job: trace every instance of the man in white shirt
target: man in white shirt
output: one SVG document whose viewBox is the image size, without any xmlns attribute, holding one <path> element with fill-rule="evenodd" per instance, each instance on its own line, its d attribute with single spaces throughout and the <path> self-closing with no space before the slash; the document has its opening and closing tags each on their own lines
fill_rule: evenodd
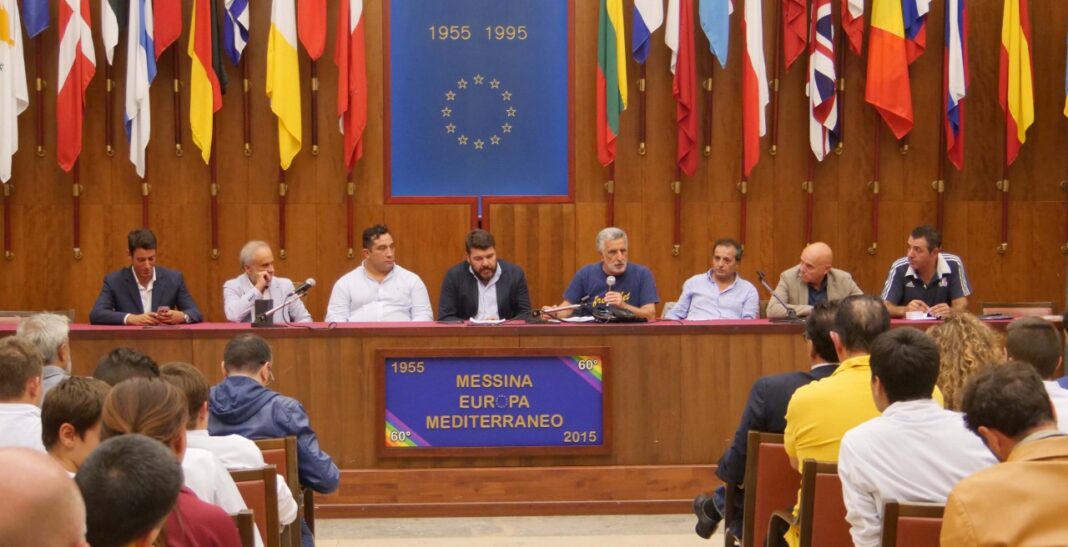
<svg viewBox="0 0 1068 547">
<path fill-rule="evenodd" d="M 47 396 L 48 391 L 70 376 L 72 368 L 71 348 L 69 342 L 69 320 L 66 316 L 50 313 L 33 314 L 19 323 L 16 334 L 33 344 L 39 351 L 45 364 L 43 368 L 43 397 Z"/>
<path fill-rule="evenodd" d="M 899 328 L 880 335 L 873 343 L 871 350 L 871 389 L 875 405 L 883 414 L 848 430 L 841 442 L 838 467 L 851 535 L 855 546 L 880 546 L 885 500 L 943 503 L 957 482 L 976 471 L 995 464 L 996 460 L 977 437 L 968 430 L 960 413 L 944 409 L 931 397 L 939 372 L 939 351 L 935 342 L 921 331 L 911 328 Z"/>
<path fill-rule="evenodd" d="M 1062 345 L 1059 333 L 1054 325 L 1048 321 L 1039 317 L 1023 317 L 1013 321 L 1008 325 L 1005 342 L 1007 356 L 1009 360 L 1029 363 L 1037 371 L 1043 382 L 1056 413 L 1055 419 L 1059 430 L 1068 433 L 1068 391 L 1055 380 L 1062 363 Z"/>
<path fill-rule="evenodd" d="M 378 322 L 433 321 L 433 315 L 426 286 L 418 275 L 395 264 L 395 244 L 387 226 L 378 224 L 363 231 L 363 262 L 359 267 L 343 276 L 336 282 L 331 295 L 325 320 L 329 322 Z"/>
<path fill-rule="evenodd" d="M 25 447 L 45 452 L 41 434 L 42 429 L 40 405 L 42 390 L 42 358 L 36 348 L 28 342 L 17 336 L 0 339 L 0 447 Z"/>
<path fill-rule="evenodd" d="M 49 455 L 73 477 L 87 457 L 100 443 L 101 420 L 102 408 L 110 387 L 106 382 L 95 378 L 75 376 L 67 379 L 55 387 L 42 405 L 42 440 Z"/>
<path fill-rule="evenodd" d="M 256 300 L 271 300 L 271 308 L 281 305 L 286 299 L 294 296 L 294 283 L 289 279 L 275 276 L 273 254 L 268 244 L 263 241 L 254 240 L 247 243 L 240 252 L 239 259 L 244 273 L 226 282 L 223 287 L 224 303 L 224 311 L 228 321 L 235 322 L 252 322 Z M 295 296 L 290 303 L 274 313 L 274 322 L 311 322 L 312 318 L 301 299 Z"/>
</svg>

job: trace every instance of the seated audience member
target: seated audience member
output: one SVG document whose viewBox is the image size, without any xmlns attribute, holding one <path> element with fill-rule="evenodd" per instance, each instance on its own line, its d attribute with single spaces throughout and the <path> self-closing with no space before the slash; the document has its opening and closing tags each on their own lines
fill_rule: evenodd
<svg viewBox="0 0 1068 547">
<path fill-rule="evenodd" d="M 116 385 L 122 381 L 132 378 L 158 378 L 160 374 L 158 364 L 152 359 L 135 348 L 120 347 L 113 350 L 98 361 L 93 377 L 103 381 L 112 386 Z"/>
<path fill-rule="evenodd" d="M 833 253 L 829 246 L 822 242 L 815 242 L 805 247 L 801 254 L 800 263 L 782 273 L 774 292 L 780 298 L 800 317 L 807 317 L 811 312 L 814 304 L 824 301 L 839 301 L 849 296 L 860 295 L 864 292 L 857 286 L 850 273 L 832 267 Z M 767 303 L 766 314 L 768 318 L 784 318 L 788 316 L 787 310 L 773 297 Z"/>
<path fill-rule="evenodd" d="M 941 531 L 941 546 L 955 546 L 1068 545 L 1068 527 L 1065 523 L 1064 511 L 1068 504 L 1068 436 L 1057 429 L 1048 394 L 1034 368 L 1022 363 L 1010 362 L 978 372 L 966 386 L 962 403 L 967 427 L 978 435 L 1001 463 L 977 472 L 961 480 L 951 492 L 946 504 Z"/>
<path fill-rule="evenodd" d="M 86 507 L 73 481 L 52 460 L 42 453 L 22 447 L 0 448 L 0 497 L 5 505 L 0 514 L 0 544 L 7 546 L 32 546 L 83 547 L 87 545 L 85 533 L 86 517 Z M 94 542 L 93 547 L 108 545 Z"/>
<path fill-rule="evenodd" d="M 79 467 L 100 442 L 100 422 L 103 403 L 110 388 L 106 383 L 98 379 L 83 377 L 70 377 L 55 387 L 50 397 L 46 399 L 42 406 L 42 441 L 49 455 L 54 459 L 72 476 L 78 471 Z"/>
<path fill-rule="evenodd" d="M 39 406 L 41 398 L 42 362 L 40 354 L 33 345 L 17 336 L 0 339 L 0 447 L 25 447 L 45 452 L 41 434 L 41 411 Z"/>
<path fill-rule="evenodd" d="M 164 530 L 167 545 L 239 545 L 236 528 L 228 515 L 247 508 L 231 479 L 228 486 L 237 499 L 228 501 L 226 508 L 213 503 L 215 496 L 210 485 L 205 486 L 203 479 L 206 472 L 211 478 L 223 479 L 211 468 L 207 472 L 189 465 L 213 460 L 209 452 L 206 459 L 197 457 L 193 463 L 187 448 L 185 430 L 187 418 L 185 400 L 176 388 L 157 378 L 134 378 L 115 385 L 106 398 L 102 414 L 101 440 L 133 433 L 142 434 L 161 442 L 172 450 L 173 455 L 182 465 L 184 483 L 175 508 L 168 517 Z M 229 475 L 222 469 L 222 473 L 229 480 Z"/>
<path fill-rule="evenodd" d="M 926 332 L 938 345 L 940 356 L 940 370 L 937 385 L 944 396 L 946 409 L 960 411 L 963 388 L 969 377 L 976 371 L 988 365 L 992 365 L 1004 359 L 1003 345 L 1000 335 L 973 315 L 966 312 L 954 312 L 944 318 L 944 321 L 929 328 Z"/>
<path fill-rule="evenodd" d="M 913 229 L 907 241 L 908 250 L 907 256 L 897 260 L 891 266 L 881 296 L 893 317 L 904 317 L 907 311 L 924 312 L 931 316 L 942 317 L 952 311 L 966 311 L 970 288 L 961 259 L 957 256 L 941 251 L 941 234 L 931 225 L 922 225 Z"/>
<path fill-rule="evenodd" d="M 233 322 L 252 322 L 256 300 L 272 300 L 272 307 L 279 306 L 294 293 L 295 288 L 291 279 L 275 276 L 273 254 L 269 245 L 263 241 L 250 241 L 242 249 L 239 256 L 241 268 L 245 271 L 236 278 L 226 281 L 223 288 L 224 310 L 227 320 Z M 312 322 L 312 317 L 300 298 L 294 298 L 292 302 L 274 313 L 273 318 L 277 323 L 294 322 Z"/>
<path fill-rule="evenodd" d="M 510 319 L 530 316 L 531 307 L 527 283 L 523 269 L 517 265 L 498 259 L 492 234 L 480 228 L 469 233 L 465 239 L 466 259 L 449 269 L 443 280 L 439 302 L 439 319 L 443 321 L 476 319 L 481 320 Z"/>
<path fill-rule="evenodd" d="M 128 247 L 131 266 L 106 275 L 99 295 L 90 313 L 90 323 L 95 324 L 124 325 L 148 325 L 194 323 L 202 321 L 202 316 L 186 286 L 181 272 L 156 266 L 156 237 L 147 227 L 131 231 L 128 235 Z"/>
<path fill-rule="evenodd" d="M 161 378 L 176 387 L 185 397 L 189 417 L 186 427 L 187 444 L 189 448 L 208 451 L 229 471 L 245 469 L 262 468 L 265 464 L 262 452 L 252 440 L 236 435 L 210 436 L 208 432 L 208 414 L 207 402 L 209 394 L 209 385 L 201 372 L 189 363 L 172 362 L 164 365 L 161 369 Z M 280 526 L 284 526 L 294 522 L 298 513 L 298 508 L 294 497 L 284 479 L 279 474 L 276 484 L 278 498 Z"/>
<path fill-rule="evenodd" d="M 274 379 L 271 362 L 273 357 L 270 345 L 261 337 L 251 334 L 242 334 L 231 340 L 225 347 L 223 365 L 226 377 L 222 382 L 211 389 L 209 400 L 210 413 L 208 427 L 211 435 L 237 434 L 250 439 L 276 438 L 296 435 L 300 484 L 320 493 L 331 493 L 337 489 L 340 477 L 338 469 L 331 457 L 320 448 L 316 433 L 311 427 L 307 413 L 301 403 L 266 388 Z M 314 540 L 306 523 L 302 521 L 302 544 L 313 545 Z"/>
<path fill-rule="evenodd" d="M 810 370 L 806 372 L 796 371 L 762 377 L 755 382 L 750 391 L 744 412 L 732 443 L 718 462 L 716 475 L 725 482 L 736 486 L 734 520 L 726 525 L 736 537 L 741 537 L 744 503 L 744 490 L 740 489 L 744 485 L 748 434 L 750 430 L 782 434 L 786 426 L 785 418 L 787 406 L 794 391 L 801 386 L 824 378 L 836 371 L 838 357 L 829 333 L 834 325 L 837 303 L 833 301 L 824 301 L 815 305 L 806 322 L 804 335 L 809 356 Z M 719 486 L 712 496 L 700 495 L 694 500 L 694 509 L 698 517 L 697 534 L 706 539 L 710 537 L 725 514 L 725 486 Z"/>
<path fill-rule="evenodd" d="M 376 225 L 364 230 L 362 240 L 364 259 L 360 266 L 341 277 L 334 285 L 329 301 L 325 321 L 330 322 L 378 322 L 433 321 L 433 314 L 426 286 L 419 276 L 395 263 L 395 243 L 387 226 Z"/>
<path fill-rule="evenodd" d="M 182 474 L 180 466 L 169 449 L 158 441 L 141 435 L 131 434 L 112 438 L 100 444 L 83 463 L 75 479 L 86 504 L 86 537 L 93 547 L 147 547 L 156 544 L 156 539 L 177 501 L 182 485 Z M 214 512 L 208 512 L 203 516 L 221 526 L 220 517 Z"/>
<path fill-rule="evenodd" d="M 884 501 L 944 503 L 951 489 L 964 477 L 996 463 L 991 454 L 967 428 L 960 413 L 944 409 L 931 397 L 939 372 L 939 350 L 934 341 L 916 328 L 899 328 L 880 335 L 872 344 L 870 361 L 871 373 L 871 392 L 877 407 L 882 414 L 848 431 L 842 439 L 838 459 L 838 471 L 854 546 L 881 546 Z"/>
<path fill-rule="evenodd" d="M 713 245 L 712 268 L 706 272 L 693 276 L 684 283 L 682 292 L 675 306 L 666 314 L 665 318 L 678 320 L 743 319 L 756 319 L 759 314 L 759 296 L 755 287 L 749 282 L 741 278 L 737 271 L 738 265 L 742 258 L 742 248 L 740 243 L 732 239 L 719 239 Z"/>
<path fill-rule="evenodd" d="M 66 316 L 49 313 L 41 313 L 30 316 L 19 323 L 16 334 L 33 344 L 39 351 L 45 364 L 43 368 L 43 396 L 47 396 L 48 392 L 62 381 L 70 376 L 72 368 L 71 350 L 69 342 L 69 320 Z"/>
<path fill-rule="evenodd" d="M 1068 391 L 1056 382 L 1057 371 L 1061 368 L 1063 344 L 1055 326 L 1048 321 L 1039 317 L 1023 317 L 1013 321 L 1007 326 L 1006 341 L 1006 355 L 1009 360 L 1025 362 L 1033 366 L 1041 378 L 1056 412 L 1054 417 L 1060 430 L 1068 433 Z"/>
<path fill-rule="evenodd" d="M 593 306 L 613 306 L 627 310 L 648 320 L 655 319 L 655 307 L 659 298 L 652 272 L 643 265 L 628 262 L 629 242 L 626 232 L 618 228 L 610 227 L 601 230 L 596 237 L 596 247 L 601 260 L 584 266 L 575 273 L 564 295 L 564 299 L 560 306 L 584 304 L 580 309 L 555 312 L 553 316 L 561 318 L 591 315 Z M 612 287 L 608 286 L 608 277 L 615 278 Z"/>
</svg>

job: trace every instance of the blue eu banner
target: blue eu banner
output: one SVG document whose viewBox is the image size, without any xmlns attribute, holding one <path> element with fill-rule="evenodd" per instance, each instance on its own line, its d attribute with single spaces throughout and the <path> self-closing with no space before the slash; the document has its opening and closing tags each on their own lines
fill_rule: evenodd
<svg viewBox="0 0 1068 547">
<path fill-rule="evenodd" d="M 482 196 L 568 196 L 569 159 L 568 0 L 389 0 L 389 112 L 391 179 L 388 183 L 393 197 Z"/>
</svg>

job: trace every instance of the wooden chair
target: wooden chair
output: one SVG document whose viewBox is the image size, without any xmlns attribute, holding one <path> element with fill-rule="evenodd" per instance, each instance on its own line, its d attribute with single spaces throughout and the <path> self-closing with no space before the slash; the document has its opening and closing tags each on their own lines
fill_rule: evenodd
<svg viewBox="0 0 1068 547">
<path fill-rule="evenodd" d="M 981 303 L 981 312 L 983 315 L 994 314 L 1003 314 L 1016 318 L 1030 316 L 1044 316 L 1053 314 L 1053 301 L 1040 301 L 1038 302 L 985 302 Z"/>
<path fill-rule="evenodd" d="M 749 431 L 747 441 L 747 453 L 744 492 L 745 490 L 742 545 L 746 547 L 760 547 L 764 545 L 767 532 L 766 524 L 775 510 L 792 507 L 796 500 L 800 476 L 791 465 L 783 444 L 783 435 L 753 431 Z"/>
<path fill-rule="evenodd" d="M 278 510 L 277 473 L 275 465 L 269 465 L 259 468 L 230 471 L 230 474 L 247 506 L 252 510 L 255 517 L 255 523 L 266 547 L 282 547 Z"/>
<path fill-rule="evenodd" d="M 843 497 L 841 483 L 837 473 L 837 464 L 807 459 L 802 464 L 801 497 L 799 515 L 800 543 L 801 547 L 821 546 L 825 547 L 848 546 L 852 545 Z"/>
<path fill-rule="evenodd" d="M 231 516 L 238 531 L 242 547 L 255 547 L 254 533 L 255 525 L 253 512 L 248 510 L 243 510 L 238 513 Z"/>
<path fill-rule="evenodd" d="M 313 532 L 312 523 L 313 514 L 309 516 L 304 505 L 305 497 L 302 492 L 299 480 L 296 441 L 295 435 L 282 438 L 262 439 L 254 441 L 260 449 L 266 464 L 275 466 L 278 474 L 282 476 L 294 497 L 298 507 L 298 516 L 296 521 L 283 532 L 283 536 L 289 536 L 291 547 L 300 547 L 301 543 L 300 522 L 303 518 L 308 523 Z"/>
<path fill-rule="evenodd" d="M 886 547 L 937 547 L 940 543 L 940 533 L 945 505 L 928 503 L 902 503 L 892 500 L 885 502 L 881 546 Z"/>
</svg>

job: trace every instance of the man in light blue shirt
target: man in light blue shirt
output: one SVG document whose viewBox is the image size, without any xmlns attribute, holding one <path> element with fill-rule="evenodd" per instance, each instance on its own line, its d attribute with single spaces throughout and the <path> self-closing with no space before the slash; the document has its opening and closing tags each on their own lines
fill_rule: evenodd
<svg viewBox="0 0 1068 547">
<path fill-rule="evenodd" d="M 721 239 L 716 241 L 713 247 L 713 266 L 709 271 L 692 277 L 684 283 L 682 293 L 675 306 L 666 314 L 666 318 L 678 320 L 754 319 L 758 317 L 759 309 L 759 296 L 755 287 L 738 275 L 737 268 L 742 258 L 741 244 L 734 239 Z"/>
</svg>

